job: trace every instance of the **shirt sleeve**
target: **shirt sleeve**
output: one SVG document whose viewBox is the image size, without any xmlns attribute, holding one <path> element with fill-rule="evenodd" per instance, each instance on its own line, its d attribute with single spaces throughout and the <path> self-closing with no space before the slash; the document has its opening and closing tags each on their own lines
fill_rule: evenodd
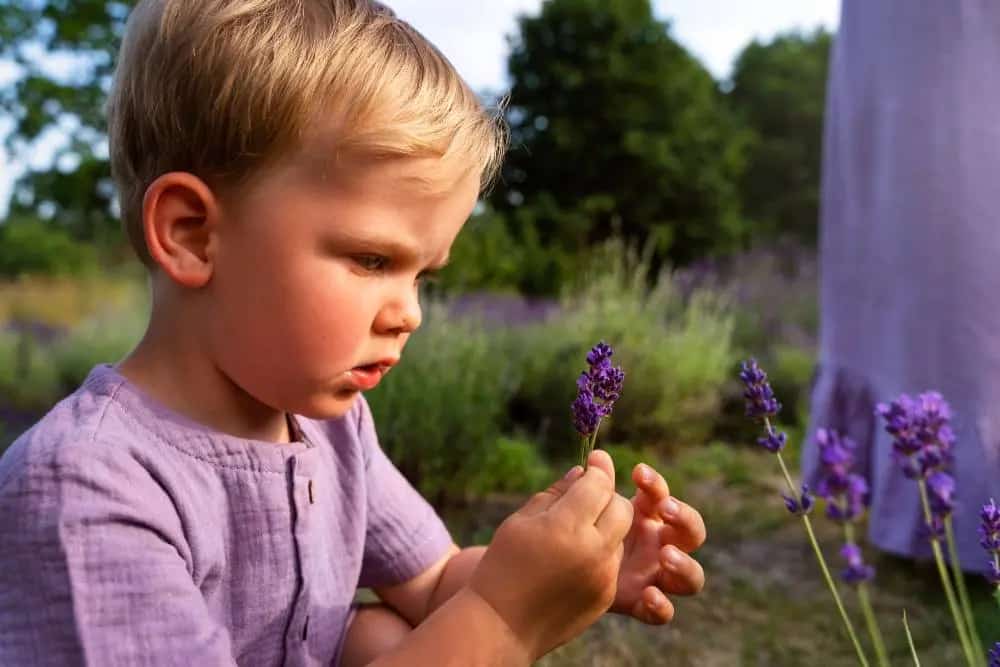
<svg viewBox="0 0 1000 667">
<path fill-rule="evenodd" d="M 405 582 L 421 573 L 445 555 L 453 541 L 442 520 L 431 506 L 413 487 L 387 457 L 379 445 L 371 413 L 366 401 L 361 397 L 359 401 L 360 409 L 358 433 L 365 458 L 365 479 L 368 519 L 359 587 L 387 586 Z"/>
<path fill-rule="evenodd" d="M 171 502 L 149 475 L 133 460 L 129 462 L 70 464 L 58 461 L 26 465 L 0 488 L 0 665 L 67 666 L 87 664 L 115 666 L 122 665 L 235 666 L 228 631 L 212 617 L 188 569 L 187 549 Z"/>
</svg>

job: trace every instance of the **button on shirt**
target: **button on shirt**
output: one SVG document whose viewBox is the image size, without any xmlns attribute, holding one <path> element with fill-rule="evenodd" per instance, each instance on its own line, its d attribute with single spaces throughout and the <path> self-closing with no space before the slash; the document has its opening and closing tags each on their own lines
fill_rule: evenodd
<svg viewBox="0 0 1000 667">
<path fill-rule="evenodd" d="M 296 417 L 291 421 L 296 442 L 282 445 L 248 440 L 216 432 L 165 409 L 108 366 L 98 366 L 80 388 L 18 439 L 0 459 L 0 665 L 241 665 L 262 667 L 336 664 L 356 589 L 406 582 L 444 555 L 452 541 L 440 518 L 389 461 L 379 447 L 368 405 L 360 396 L 346 416 L 325 422 Z"/>
</svg>

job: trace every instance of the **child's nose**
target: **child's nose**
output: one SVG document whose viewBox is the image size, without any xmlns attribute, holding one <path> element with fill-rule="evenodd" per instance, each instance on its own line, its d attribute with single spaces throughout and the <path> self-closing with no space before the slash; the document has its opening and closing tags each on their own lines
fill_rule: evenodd
<svg viewBox="0 0 1000 667">
<path fill-rule="evenodd" d="M 403 334 L 412 332 L 419 327 L 422 321 L 422 311 L 416 289 L 412 294 L 406 298 L 386 305 L 380 312 L 375 323 L 375 329 L 381 333 Z"/>
</svg>

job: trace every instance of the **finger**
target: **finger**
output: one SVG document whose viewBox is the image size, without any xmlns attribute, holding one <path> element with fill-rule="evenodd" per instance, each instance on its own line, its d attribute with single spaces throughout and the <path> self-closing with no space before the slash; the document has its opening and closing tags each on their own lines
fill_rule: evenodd
<svg viewBox="0 0 1000 667">
<path fill-rule="evenodd" d="M 598 450 L 591 451 L 588 457 L 587 462 L 587 467 L 597 467 L 607 474 L 610 479 L 614 488 L 615 481 L 615 473 L 613 461 L 610 455 L 604 450 Z"/>
<path fill-rule="evenodd" d="M 615 494 L 596 521 L 595 525 L 598 530 L 605 538 L 608 544 L 621 544 L 631 527 L 634 514 L 634 509 L 632 504 L 629 500 L 618 494 Z"/>
<path fill-rule="evenodd" d="M 660 550 L 660 562 L 663 568 L 658 577 L 658 586 L 665 593 L 677 595 L 693 595 L 698 593 L 703 589 L 705 581 L 704 571 L 701 565 L 689 555 L 672 545 L 667 545 Z"/>
<path fill-rule="evenodd" d="M 659 505 L 667 500 L 670 496 L 668 484 L 661 474 L 646 464 L 639 464 L 632 470 L 632 478 L 637 487 L 637 491 L 634 501 L 637 511 L 646 516 L 659 518 Z"/>
<path fill-rule="evenodd" d="M 551 504 L 551 509 L 571 513 L 572 521 L 585 523 L 593 525 L 615 494 L 613 466 L 609 457 L 604 451 L 595 451 L 590 455 L 588 468 L 584 474 L 569 486 L 567 490 Z"/>
<path fill-rule="evenodd" d="M 555 482 L 546 489 L 536 494 L 529 499 L 521 509 L 520 513 L 524 515 L 532 515 L 537 514 L 546 510 L 569 489 L 572 484 L 583 475 L 583 468 L 577 465 L 571 468 L 562 479 Z"/>
<path fill-rule="evenodd" d="M 706 538 L 706 529 L 704 521 L 699 512 L 689 505 L 673 497 L 669 497 L 659 508 L 659 513 L 665 524 L 660 528 L 660 544 L 672 544 L 689 553 L 694 551 L 701 547 Z"/>
<path fill-rule="evenodd" d="M 670 495 L 668 484 L 661 474 L 648 464 L 642 463 L 636 465 L 632 472 L 632 478 L 635 483 L 638 490 L 646 494 L 655 501 L 661 501 Z"/>
<path fill-rule="evenodd" d="M 661 625 L 669 622 L 673 619 L 675 611 L 674 606 L 666 595 L 654 586 L 647 586 L 642 593 L 631 611 L 633 617 L 645 623 L 653 625 Z"/>
</svg>

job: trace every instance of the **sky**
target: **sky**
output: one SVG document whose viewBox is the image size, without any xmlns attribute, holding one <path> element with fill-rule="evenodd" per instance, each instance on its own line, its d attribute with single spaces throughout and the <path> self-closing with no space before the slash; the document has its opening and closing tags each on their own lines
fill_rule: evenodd
<svg viewBox="0 0 1000 667">
<path fill-rule="evenodd" d="M 754 38 L 766 40 L 778 33 L 797 28 L 809 30 L 819 26 L 835 31 L 839 13 L 839 0 L 652 0 L 658 18 L 669 21 L 672 35 L 701 61 L 717 79 L 728 76 L 733 59 L 744 46 Z M 536 14 L 543 0 L 384 0 L 403 18 L 408 21 L 439 47 L 475 90 L 501 91 L 507 86 L 505 60 L 507 51 L 506 36 L 514 32 L 518 14 Z M 24 164 L 14 161 L 0 147 L 0 219 L 5 215 L 13 181 L 24 168 Z M 44 165 L 60 142 L 60 136 L 54 133 L 33 152 L 31 163 Z M 8 85 L 15 72 L 0 61 L 0 85 Z M 0 116 L 0 138 L 9 131 L 9 122 Z"/>
</svg>

